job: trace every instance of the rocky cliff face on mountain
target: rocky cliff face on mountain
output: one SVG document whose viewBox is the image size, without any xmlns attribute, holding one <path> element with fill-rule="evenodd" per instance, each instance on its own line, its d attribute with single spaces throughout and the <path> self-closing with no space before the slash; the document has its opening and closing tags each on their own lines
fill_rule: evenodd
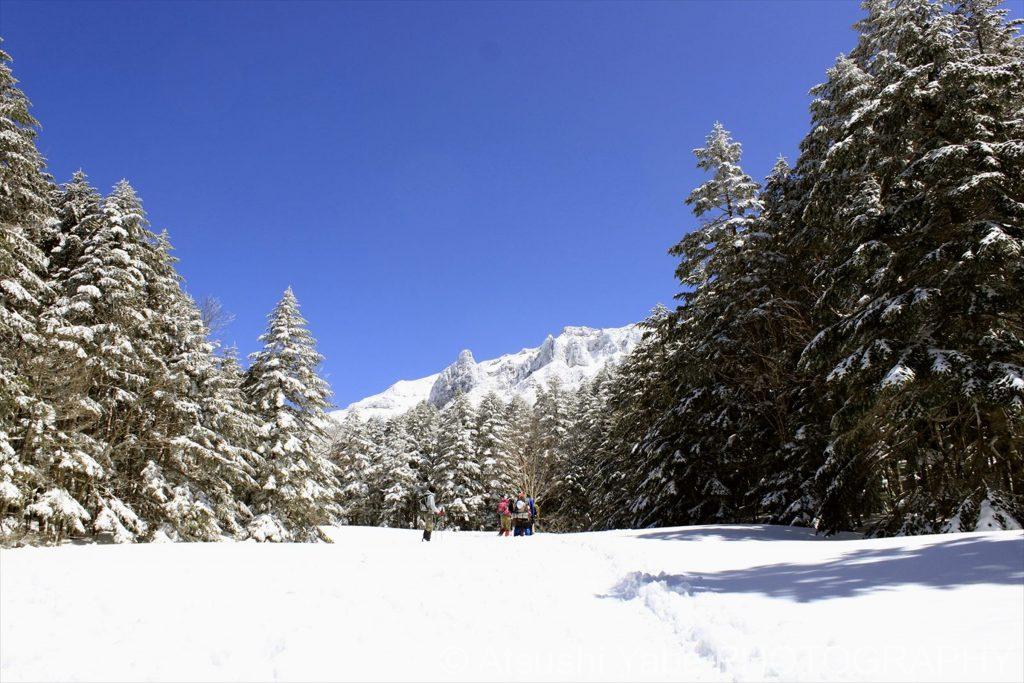
<svg viewBox="0 0 1024 683">
<path fill-rule="evenodd" d="M 465 393 L 475 405 L 492 390 L 507 401 L 517 394 L 529 402 L 535 400 L 538 388 L 557 380 L 565 388 L 574 389 L 593 376 L 607 364 L 620 362 L 639 342 L 642 332 L 639 327 L 631 325 L 626 327 L 599 329 L 575 326 L 565 327 L 558 336 L 549 335 L 539 347 L 529 348 L 494 359 L 477 362 L 469 350 L 463 350 L 455 361 L 441 372 L 421 379 L 399 381 L 381 393 L 358 401 L 332 415 L 338 419 L 353 413 L 365 418 L 377 416 L 387 417 L 403 413 L 424 399 L 441 409 L 460 392 Z"/>
<path fill-rule="evenodd" d="M 428 401 L 437 407 L 443 407 L 460 392 L 469 394 L 484 381 L 484 377 L 479 364 L 478 365 L 469 349 L 461 351 L 456 361 L 438 375 L 430 390 Z"/>
</svg>

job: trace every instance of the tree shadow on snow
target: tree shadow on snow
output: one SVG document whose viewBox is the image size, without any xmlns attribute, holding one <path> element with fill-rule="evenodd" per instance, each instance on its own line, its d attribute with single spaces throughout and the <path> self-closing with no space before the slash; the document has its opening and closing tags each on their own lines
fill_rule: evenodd
<svg viewBox="0 0 1024 683">
<path fill-rule="evenodd" d="M 640 572 L 630 573 L 604 597 L 627 600 L 637 597 L 644 585 L 661 584 L 668 590 L 686 595 L 702 593 L 750 593 L 805 602 L 852 596 L 909 585 L 916 585 L 944 589 L 977 584 L 1024 585 L 1024 537 L 1015 534 L 1007 537 L 959 537 L 916 548 L 863 549 L 850 552 L 837 559 L 813 564 L 779 564 L 701 574 L 652 575 Z"/>
<path fill-rule="evenodd" d="M 770 525 L 704 525 L 690 527 L 652 530 L 631 534 L 633 538 L 644 540 L 682 540 L 773 541 L 784 540 L 807 541 L 846 540 L 863 538 L 859 533 L 842 533 L 829 537 L 815 534 L 815 530 L 805 527 Z"/>
</svg>

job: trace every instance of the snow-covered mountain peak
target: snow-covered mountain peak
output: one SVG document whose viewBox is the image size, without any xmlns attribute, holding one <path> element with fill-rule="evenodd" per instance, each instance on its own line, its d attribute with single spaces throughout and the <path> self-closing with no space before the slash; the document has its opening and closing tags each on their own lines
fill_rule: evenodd
<svg viewBox="0 0 1024 683">
<path fill-rule="evenodd" d="M 602 332 L 600 331 L 602 330 L 585 326 L 564 326 L 559 336 L 592 336 L 596 333 Z M 548 338 L 552 338 L 550 334 Z"/>
<path fill-rule="evenodd" d="M 398 381 L 382 393 L 362 399 L 332 414 L 339 419 L 351 413 L 367 418 L 377 416 L 386 417 L 401 414 L 424 399 L 438 407 L 443 407 L 462 391 L 475 405 L 492 390 L 505 400 L 520 396 L 529 402 L 535 400 L 538 389 L 556 381 L 565 389 L 575 389 L 610 363 L 619 363 L 638 343 L 642 332 L 636 325 L 601 329 L 582 326 L 565 326 L 557 336 L 549 334 L 540 346 L 505 355 L 495 359 L 477 362 L 469 349 L 461 351 L 455 361 L 439 373 L 415 380 Z"/>
<path fill-rule="evenodd" d="M 445 369 L 431 387 L 428 399 L 434 406 L 444 406 L 460 392 L 468 394 L 481 382 L 481 371 L 470 350 L 466 349 L 461 351 L 456 361 Z"/>
</svg>

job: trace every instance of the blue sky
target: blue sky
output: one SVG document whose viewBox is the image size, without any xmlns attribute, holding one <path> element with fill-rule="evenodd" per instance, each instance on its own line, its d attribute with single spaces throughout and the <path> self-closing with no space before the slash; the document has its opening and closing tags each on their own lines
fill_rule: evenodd
<svg viewBox="0 0 1024 683">
<path fill-rule="evenodd" d="M 324 369 L 341 406 L 395 382 L 438 371 L 468 347 L 480 360 L 536 344 L 565 325 L 618 326 L 641 319 L 656 302 L 670 303 L 677 288 L 666 249 L 695 224 L 682 200 L 701 179 L 690 152 L 719 118 L 744 146 L 744 168 L 760 180 L 780 153 L 792 159 L 807 128 L 807 93 L 839 53 L 853 47 L 857 1 L 473 4 L 296 2 L 61 2 L 4 0 L 0 6 L 0 35 L 43 128 L 39 143 L 58 181 L 82 166 L 103 192 L 124 176 L 140 191 L 154 227 L 169 229 L 189 289 L 195 296 L 215 295 L 238 317 L 225 336 L 245 354 L 255 349 L 269 309 L 291 283 L 327 359 Z"/>
</svg>

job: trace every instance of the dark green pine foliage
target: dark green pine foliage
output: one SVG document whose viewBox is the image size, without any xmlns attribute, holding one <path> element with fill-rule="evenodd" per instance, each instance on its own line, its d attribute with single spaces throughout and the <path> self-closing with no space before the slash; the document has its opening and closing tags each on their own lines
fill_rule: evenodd
<svg viewBox="0 0 1024 683">
<path fill-rule="evenodd" d="M 965 1 L 948 6 L 929 0 L 867 1 L 857 49 L 836 61 L 824 83 L 812 89 L 812 124 L 794 169 L 778 163 L 760 196 L 738 169 L 738 150 L 718 126 L 699 157 L 714 177 L 690 197 L 696 212 L 712 218 L 676 245 L 684 301 L 618 371 L 608 393 L 610 423 L 593 477 L 599 500 L 595 527 L 723 521 L 762 521 L 816 525 L 825 532 L 854 528 L 885 534 L 974 529 L 983 514 L 1010 528 L 1021 518 L 1024 295 L 1022 263 L 1024 62 L 1019 29 L 995 0 Z M 725 187 L 730 177 L 750 204 L 740 212 Z"/>
<path fill-rule="evenodd" d="M 746 296 L 752 264 L 759 258 L 764 234 L 755 230 L 761 207 L 757 185 L 739 167 L 741 148 L 717 122 L 702 148 L 694 150 L 699 167 L 713 176 L 693 191 L 686 200 L 702 223 L 669 251 L 681 259 L 675 273 L 683 285 L 691 288 L 679 295 L 683 303 L 662 327 L 674 345 L 669 386 L 664 387 L 673 395 L 670 409 L 642 440 L 642 456 L 647 462 L 648 479 L 641 483 L 635 505 L 641 523 L 655 519 L 681 523 L 734 520 L 743 513 L 750 469 L 743 465 L 753 459 L 752 443 L 741 433 L 757 431 L 750 423 L 756 417 L 743 362 L 749 351 L 739 328 L 745 321 L 743 315 L 751 303 Z"/>
<path fill-rule="evenodd" d="M 822 450 L 819 424 L 823 421 L 818 401 L 807 402 L 807 397 L 819 395 L 821 386 L 815 375 L 797 371 L 798 356 L 813 334 L 810 316 L 810 299 L 806 279 L 805 261 L 793 253 L 791 236 L 785 229 L 795 205 L 790 198 L 795 176 L 784 159 L 779 158 L 766 180 L 762 198 L 763 209 L 754 229 L 759 248 L 749 270 L 734 324 L 742 346 L 737 377 L 742 391 L 746 392 L 754 410 L 739 437 L 752 445 L 748 476 L 751 487 L 747 495 L 744 514 L 747 519 L 785 524 L 812 525 L 818 508 L 814 479 Z"/>
<path fill-rule="evenodd" d="M 570 395 L 568 402 L 569 425 L 562 446 L 562 458 L 553 502 L 546 504 L 545 511 L 546 519 L 555 521 L 553 525 L 546 524 L 546 528 L 562 529 L 567 530 L 590 528 L 593 524 L 597 498 L 592 490 L 591 474 L 597 468 L 602 450 L 602 444 L 610 426 L 609 416 L 605 408 L 608 401 L 608 392 L 611 381 L 611 370 L 604 367 L 595 377 Z"/>
<path fill-rule="evenodd" d="M 802 216 L 803 228 L 822 244 L 815 318 L 820 330 L 804 352 L 803 364 L 825 375 L 834 412 L 826 461 L 819 474 L 822 526 L 829 531 L 868 523 L 878 533 L 939 532 L 954 515 L 965 528 L 983 500 L 1000 501 L 1019 517 L 1022 470 L 1022 401 L 1024 397 L 1024 260 L 1024 166 L 1024 118 L 1024 47 L 991 2 L 964 2 L 952 12 L 930 0 L 868 3 L 857 48 L 831 72 L 821 92 L 834 102 L 815 111 L 822 141 L 805 173 L 807 200 Z"/>
<path fill-rule="evenodd" d="M 674 323 L 666 307 L 659 305 L 641 325 L 645 328 L 643 339 L 633 352 L 611 374 L 606 391 L 605 418 L 589 447 L 597 453 L 587 488 L 590 496 L 592 527 L 602 529 L 618 528 L 643 525 L 653 507 L 644 492 L 661 489 L 664 484 L 664 472 L 658 467 L 651 468 L 638 445 L 668 407 L 673 397 L 669 389 L 673 368 L 669 362 L 674 350 L 674 343 L 664 327 Z"/>
</svg>

